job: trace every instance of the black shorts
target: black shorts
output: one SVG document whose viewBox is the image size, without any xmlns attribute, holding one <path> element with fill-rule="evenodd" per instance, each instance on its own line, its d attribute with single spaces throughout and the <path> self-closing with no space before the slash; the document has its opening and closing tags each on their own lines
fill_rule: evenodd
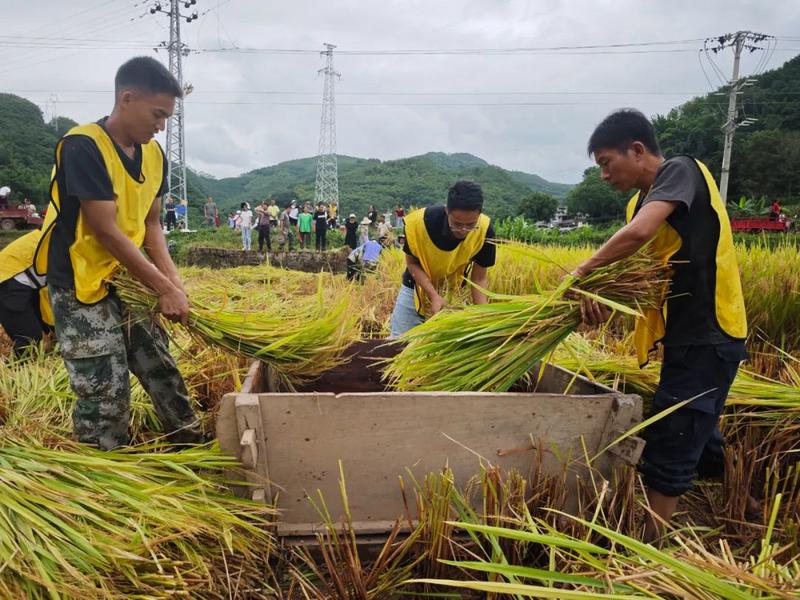
<svg viewBox="0 0 800 600">
<path fill-rule="evenodd" d="M 721 475 L 723 467 L 723 440 L 717 426 L 726 399 L 740 362 L 747 357 L 743 340 L 720 344 L 693 346 L 665 346 L 660 381 L 654 396 L 650 417 L 681 401 L 700 396 L 688 404 L 653 423 L 643 432 L 646 443 L 639 469 L 643 476 L 645 485 L 668 496 L 679 496 L 691 489 L 698 472 L 705 477 Z"/>
</svg>

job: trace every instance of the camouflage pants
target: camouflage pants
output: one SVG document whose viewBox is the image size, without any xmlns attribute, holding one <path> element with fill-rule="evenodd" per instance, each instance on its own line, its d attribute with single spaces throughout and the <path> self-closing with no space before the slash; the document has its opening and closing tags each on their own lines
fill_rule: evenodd
<svg viewBox="0 0 800 600">
<path fill-rule="evenodd" d="M 56 335 L 73 390 L 77 397 L 73 412 L 74 431 L 79 441 L 96 445 L 106 450 L 126 445 L 129 441 L 130 393 L 129 370 L 135 375 L 151 398 L 162 426 L 172 440 L 181 444 L 202 441 L 202 432 L 191 405 L 186 386 L 169 351 L 167 337 L 163 329 L 146 317 L 132 316 L 127 306 L 113 293 L 94 305 L 81 304 L 76 298 L 74 292 L 50 285 L 49 292 L 55 319 Z"/>
</svg>

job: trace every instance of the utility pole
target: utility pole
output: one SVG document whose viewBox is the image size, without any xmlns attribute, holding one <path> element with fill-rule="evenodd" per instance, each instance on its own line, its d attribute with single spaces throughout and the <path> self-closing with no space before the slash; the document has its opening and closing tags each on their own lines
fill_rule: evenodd
<svg viewBox="0 0 800 600">
<path fill-rule="evenodd" d="M 186 213 L 184 217 L 184 231 L 189 229 L 188 213 L 189 214 L 185 155 L 184 110 L 183 98 L 176 98 L 173 116 L 167 121 L 166 138 L 166 155 L 168 166 L 168 195 L 177 206 L 186 201 Z M 166 11 L 158 0 L 150 9 L 150 14 L 163 13 L 170 17 L 170 42 L 162 42 L 159 47 L 167 49 L 169 56 L 168 66 L 170 72 L 176 79 L 186 95 L 192 92 L 191 85 L 183 85 L 182 58 L 189 54 L 188 47 L 181 41 L 180 20 L 184 18 L 188 24 L 199 18 L 196 10 L 190 15 L 180 15 L 180 3 L 187 9 L 196 4 L 197 0 L 167 0 L 170 6 Z"/>
<path fill-rule="evenodd" d="M 736 31 L 738 32 L 706 40 L 705 49 L 717 53 L 729 47 L 734 48 L 734 59 L 732 77 L 730 81 L 729 101 L 726 120 L 721 128 L 725 136 L 719 190 L 723 202 L 727 204 L 727 195 L 734 133 L 738 127 L 751 125 L 757 119 L 749 118 L 737 122 L 737 101 L 742 88 L 750 83 L 748 79 L 740 80 L 739 76 L 740 66 L 740 61 L 743 50 L 748 49 L 751 53 L 764 48 L 756 45 L 764 40 L 773 37 L 763 34 L 756 33 L 749 31 Z M 708 46 L 711 41 L 714 45 Z"/>
<path fill-rule="evenodd" d="M 338 186 L 338 164 L 336 154 L 336 118 L 334 84 L 336 78 L 340 78 L 341 74 L 334 70 L 333 51 L 336 47 L 332 44 L 325 43 L 326 50 L 319 53 L 326 58 L 326 66 L 317 73 L 324 73 L 324 83 L 323 102 L 321 120 L 315 190 L 315 204 L 322 202 L 328 205 L 332 202 L 336 202 L 338 207 L 338 214 L 342 214 L 341 208 L 338 204 L 339 197 Z"/>
<path fill-rule="evenodd" d="M 58 134 L 58 105 L 57 107 L 58 99 L 58 95 L 54 93 L 50 95 L 49 102 L 52 106 L 52 116 L 51 120 L 53 123 L 54 129 Z"/>
</svg>

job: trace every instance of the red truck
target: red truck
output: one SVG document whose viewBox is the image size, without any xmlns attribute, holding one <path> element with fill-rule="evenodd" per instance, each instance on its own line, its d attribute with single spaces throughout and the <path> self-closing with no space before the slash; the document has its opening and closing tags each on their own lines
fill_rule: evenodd
<svg viewBox="0 0 800 600">
<path fill-rule="evenodd" d="M 748 232 L 752 233 L 765 232 L 772 232 L 787 233 L 792 229 L 793 221 L 789 218 L 782 214 L 776 219 L 766 216 L 733 217 L 730 221 L 732 231 L 737 232 Z"/>
<path fill-rule="evenodd" d="M 35 228 L 41 226 L 43 218 L 37 214 L 31 214 L 27 209 L 21 208 L 8 208 L 4 207 L 0 209 L 0 230 L 7 231 L 19 228 Z"/>
</svg>

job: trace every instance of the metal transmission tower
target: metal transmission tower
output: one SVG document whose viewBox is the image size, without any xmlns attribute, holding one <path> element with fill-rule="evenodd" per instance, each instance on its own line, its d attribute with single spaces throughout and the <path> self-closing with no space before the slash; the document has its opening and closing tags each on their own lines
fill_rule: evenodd
<svg viewBox="0 0 800 600">
<path fill-rule="evenodd" d="M 739 31 L 737 32 L 706 40 L 704 51 L 717 53 L 729 47 L 734 48 L 734 59 L 732 76 L 730 82 L 729 101 L 726 120 L 721 128 L 725 135 L 719 191 L 723 202 L 727 203 L 727 196 L 733 140 L 734 134 L 737 128 L 749 126 L 757 121 L 753 118 L 746 118 L 742 120 L 737 120 L 737 101 L 743 87 L 753 83 L 746 78 L 740 80 L 739 73 L 741 55 L 744 50 L 751 52 L 766 49 L 758 44 L 766 40 L 772 40 L 773 36 L 747 31 Z"/>
<path fill-rule="evenodd" d="M 330 204 L 339 200 L 338 184 L 338 166 L 336 154 L 336 118 L 334 84 L 335 78 L 340 78 L 341 74 L 334 70 L 333 51 L 337 46 L 325 43 L 326 50 L 321 52 L 321 56 L 326 56 L 326 66 L 317 73 L 324 73 L 324 83 L 323 104 L 320 125 L 320 132 L 315 192 L 315 203 L 321 203 Z M 341 215 L 341 206 L 337 211 Z"/>
<path fill-rule="evenodd" d="M 186 201 L 186 214 L 184 218 L 184 228 L 188 230 L 188 205 L 185 148 L 183 98 L 176 98 L 173 116 L 167 121 L 166 138 L 166 155 L 168 163 L 168 194 L 176 205 Z M 184 86 L 182 68 L 182 58 L 188 55 L 189 51 L 187 46 L 181 41 L 180 28 L 180 20 L 184 18 L 188 24 L 199 17 L 196 11 L 189 15 L 180 15 L 180 3 L 187 9 L 196 4 L 197 0 L 168 0 L 169 8 L 165 10 L 160 2 L 156 2 L 150 9 L 151 15 L 159 12 L 170 16 L 170 42 L 162 42 L 160 48 L 166 48 L 169 54 L 169 70 L 177 80 L 186 95 L 190 93 L 192 89 L 190 85 Z"/>
</svg>

